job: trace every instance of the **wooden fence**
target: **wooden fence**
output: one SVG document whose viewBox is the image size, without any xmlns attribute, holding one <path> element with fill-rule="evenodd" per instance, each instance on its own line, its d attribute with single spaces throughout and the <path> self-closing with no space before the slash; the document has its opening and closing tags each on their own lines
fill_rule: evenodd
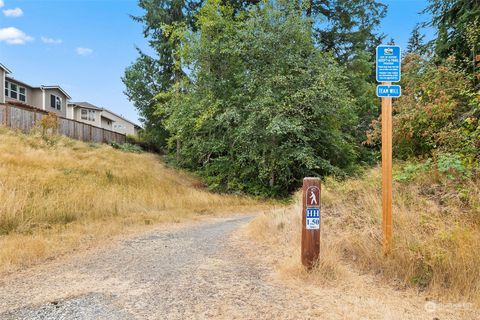
<svg viewBox="0 0 480 320">
<path fill-rule="evenodd" d="M 126 135 L 118 133 L 84 123 L 74 120 L 58 117 L 58 133 L 71 138 L 87 142 L 92 142 L 105 143 L 109 142 L 126 143 Z M 31 132 L 38 122 L 48 114 L 47 112 L 25 106 L 0 104 L 0 124 L 13 129 L 18 129 L 26 133 Z"/>
</svg>

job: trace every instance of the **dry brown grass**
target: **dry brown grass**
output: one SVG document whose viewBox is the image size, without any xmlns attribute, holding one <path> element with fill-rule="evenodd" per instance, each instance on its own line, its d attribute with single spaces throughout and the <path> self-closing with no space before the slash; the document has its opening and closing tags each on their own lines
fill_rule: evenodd
<svg viewBox="0 0 480 320">
<path fill-rule="evenodd" d="M 376 168 L 369 171 L 361 178 L 344 181 L 327 180 L 323 182 L 322 197 L 322 229 L 321 262 L 317 273 L 319 280 L 325 278 L 333 280 L 340 278 L 345 274 L 341 269 L 346 265 L 364 271 L 380 275 L 386 280 L 398 286 L 413 287 L 426 291 L 435 297 L 480 302 L 480 255 L 477 250 L 480 246 L 480 189 L 477 179 L 454 183 L 431 172 L 419 176 L 413 181 L 401 183 L 395 181 L 393 210 L 394 218 L 394 247 L 391 255 L 385 258 L 381 249 L 381 183 L 380 170 Z M 277 258 L 282 261 L 279 265 L 291 266 L 280 270 L 288 276 L 305 274 L 300 265 L 300 208 L 298 203 L 290 208 L 267 213 L 258 217 L 250 226 L 250 233 L 253 238 L 267 242 L 281 252 Z"/>
<path fill-rule="evenodd" d="M 248 227 L 247 231 L 250 238 L 269 248 L 262 251 L 269 256 L 276 266 L 281 277 L 286 280 L 304 280 L 310 283 L 314 282 L 318 284 L 326 285 L 333 284 L 340 280 L 347 280 L 348 274 L 343 265 L 338 263 L 341 258 L 341 251 L 338 247 L 338 244 L 325 233 L 322 234 L 321 243 L 321 254 L 322 258 L 314 269 L 314 272 L 309 272 L 301 266 L 300 257 L 301 223 L 301 211 L 300 194 L 294 196 L 295 203 L 289 207 L 274 209 L 266 211 L 255 218 Z"/>
<path fill-rule="evenodd" d="M 198 187 L 202 184 L 192 176 L 166 167 L 156 155 L 125 153 L 104 145 L 88 144 L 61 137 L 42 138 L 36 135 L 23 135 L 0 127 L 0 271 L 6 271 L 34 263 L 86 246 L 94 245 L 114 235 L 145 228 L 160 222 L 175 222 L 206 215 L 251 211 L 261 204 L 253 200 L 242 197 L 213 194 Z"/>
</svg>

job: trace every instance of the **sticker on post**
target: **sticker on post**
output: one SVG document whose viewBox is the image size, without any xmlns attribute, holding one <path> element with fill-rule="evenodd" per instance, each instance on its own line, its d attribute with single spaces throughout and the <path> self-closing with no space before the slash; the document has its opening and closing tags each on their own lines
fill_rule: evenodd
<svg viewBox="0 0 480 320">
<path fill-rule="evenodd" d="M 318 187 L 314 186 L 310 186 L 307 190 L 306 195 L 306 205 L 309 207 L 318 207 L 321 205 L 319 204 L 320 198 L 320 190 Z"/>
<path fill-rule="evenodd" d="M 306 211 L 306 229 L 311 230 L 316 230 L 320 229 L 320 209 L 318 208 L 307 208 Z"/>
<path fill-rule="evenodd" d="M 377 88 L 377 96 L 380 97 L 395 97 L 397 98 L 401 96 L 401 87 L 398 85 L 378 85 Z"/>
</svg>

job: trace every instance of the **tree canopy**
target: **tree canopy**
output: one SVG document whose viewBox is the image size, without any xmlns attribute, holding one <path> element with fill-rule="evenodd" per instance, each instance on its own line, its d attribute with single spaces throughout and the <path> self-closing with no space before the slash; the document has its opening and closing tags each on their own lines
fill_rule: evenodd
<svg viewBox="0 0 480 320">
<path fill-rule="evenodd" d="M 208 1 L 198 13 L 197 32 L 187 31 L 188 43 L 182 50 L 182 56 L 190 72 L 188 81 L 183 81 L 169 91 L 160 93 L 157 99 L 158 113 L 166 117 L 166 127 L 171 134 L 171 147 L 175 148 L 177 140 L 181 142 L 180 155 L 178 165 L 203 173 L 212 189 L 227 191 L 242 191 L 262 195 L 285 195 L 294 189 L 304 175 L 342 174 L 351 167 L 355 154 L 347 128 L 354 123 L 355 116 L 351 109 L 352 101 L 345 86 L 342 68 L 329 53 L 323 53 L 314 46 L 309 19 L 304 18 L 301 10 L 287 3 L 267 4 L 249 9 L 241 15 L 233 15 L 233 8 L 218 1 Z"/>
<path fill-rule="evenodd" d="M 172 164 L 200 173 L 212 190 L 247 193 L 264 196 L 285 196 L 296 189 L 305 175 L 349 175 L 361 166 L 374 164 L 378 158 L 378 121 L 380 105 L 375 93 L 374 61 L 375 47 L 386 39 L 377 29 L 388 8 L 376 0 L 189 0 L 139 0 L 145 14 L 133 18 L 144 25 L 144 34 L 154 52 L 151 56 L 139 50 L 139 57 L 125 72 L 126 95 L 134 102 L 145 122 L 146 137 L 165 150 Z M 432 20 L 413 28 L 404 59 L 403 96 L 394 103 L 395 156 L 405 159 L 412 157 L 435 157 L 439 154 L 453 154 L 470 163 L 478 163 L 478 103 L 479 7 L 479 1 L 449 0 L 431 0 L 425 11 L 431 14 Z M 424 44 L 423 26 L 435 27 L 438 33 L 433 40 Z"/>
</svg>

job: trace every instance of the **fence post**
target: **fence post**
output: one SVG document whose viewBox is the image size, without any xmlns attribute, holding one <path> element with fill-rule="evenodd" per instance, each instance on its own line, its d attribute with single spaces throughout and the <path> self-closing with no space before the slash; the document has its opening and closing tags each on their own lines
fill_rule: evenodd
<svg viewBox="0 0 480 320">
<path fill-rule="evenodd" d="M 5 114 L 5 126 L 7 127 L 11 127 L 11 121 L 10 116 L 11 112 L 10 108 L 12 108 L 8 105 L 6 105 Z"/>
<path fill-rule="evenodd" d="M 316 264 L 319 258 L 320 250 L 320 223 L 321 219 L 320 212 L 320 202 L 321 190 L 320 179 L 318 178 L 307 177 L 303 179 L 302 220 L 301 258 L 302 262 L 304 266 L 310 269 Z"/>
</svg>

